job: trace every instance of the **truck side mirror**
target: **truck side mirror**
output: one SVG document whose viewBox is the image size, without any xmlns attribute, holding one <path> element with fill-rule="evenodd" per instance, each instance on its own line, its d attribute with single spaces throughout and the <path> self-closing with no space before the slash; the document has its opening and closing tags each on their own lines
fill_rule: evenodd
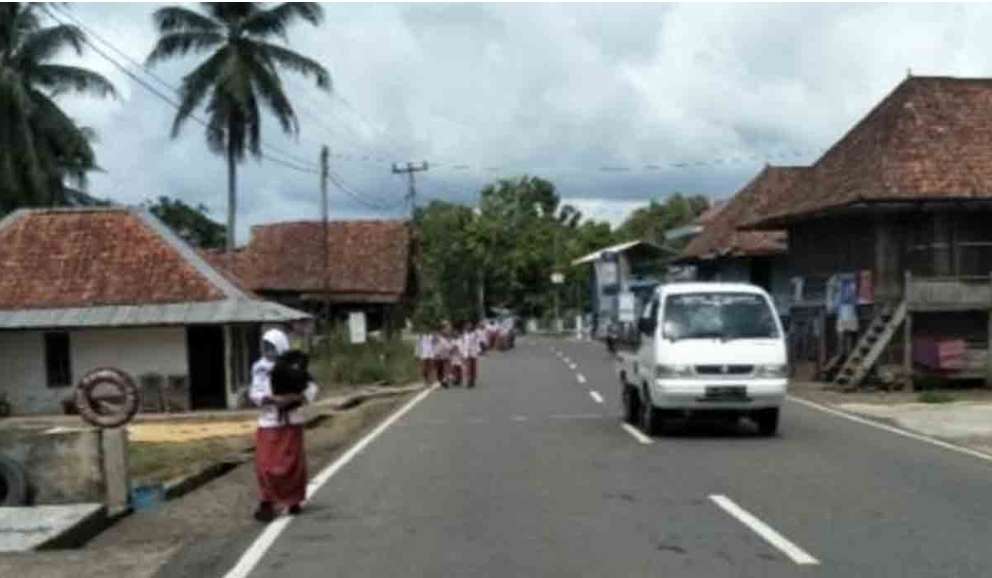
<svg viewBox="0 0 992 578">
<path fill-rule="evenodd" d="M 654 319 L 647 317 L 642 317 L 638 319 L 638 329 L 641 334 L 649 335 L 653 333 L 656 327 L 656 322 Z"/>
</svg>

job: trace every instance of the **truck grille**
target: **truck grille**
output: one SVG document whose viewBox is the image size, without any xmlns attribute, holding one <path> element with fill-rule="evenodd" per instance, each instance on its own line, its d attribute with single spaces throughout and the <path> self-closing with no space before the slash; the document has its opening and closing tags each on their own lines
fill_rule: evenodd
<svg viewBox="0 0 992 578">
<path fill-rule="evenodd" d="M 732 376 L 746 375 L 753 372 L 754 365 L 730 364 L 727 365 L 697 365 L 695 368 L 696 374 L 700 375 L 715 376 L 734 375 Z"/>
</svg>

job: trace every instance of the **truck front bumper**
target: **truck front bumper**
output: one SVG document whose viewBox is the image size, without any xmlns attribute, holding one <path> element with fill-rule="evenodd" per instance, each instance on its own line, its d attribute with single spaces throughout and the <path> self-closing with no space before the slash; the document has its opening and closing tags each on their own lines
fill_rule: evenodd
<svg viewBox="0 0 992 578">
<path fill-rule="evenodd" d="M 709 410 L 723 410 L 744 411 L 780 407 L 785 399 L 788 380 L 781 379 L 704 380 L 696 379 L 659 379 L 654 382 L 651 393 L 651 401 L 653 406 L 662 409 Z M 722 395 L 729 387 L 741 394 L 729 395 Z"/>
</svg>

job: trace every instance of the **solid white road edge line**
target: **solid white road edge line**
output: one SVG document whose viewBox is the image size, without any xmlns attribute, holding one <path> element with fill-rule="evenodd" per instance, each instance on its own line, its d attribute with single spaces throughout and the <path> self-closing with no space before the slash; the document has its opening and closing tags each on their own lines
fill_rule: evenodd
<svg viewBox="0 0 992 578">
<path fill-rule="evenodd" d="M 576 375 L 577 382 L 581 384 L 585 384 L 587 381 L 584 375 L 580 373 Z"/>
<path fill-rule="evenodd" d="M 633 426 L 623 422 L 620 426 L 639 442 L 645 445 L 649 445 L 654 443 L 651 438 L 645 435 L 639 430 Z"/>
<path fill-rule="evenodd" d="M 929 444 L 986 461 L 992 463 L 992 456 L 982 452 L 912 432 L 893 426 L 860 417 L 849 412 L 832 408 L 819 403 L 795 397 L 790 395 L 789 400 L 832 415 L 918 441 L 924 442 Z"/>
<path fill-rule="evenodd" d="M 708 497 L 722 509 L 755 532 L 767 542 L 782 552 L 798 565 L 818 565 L 819 561 L 790 541 L 759 519 L 739 506 L 726 496 L 720 495 L 712 495 Z"/>
<path fill-rule="evenodd" d="M 375 439 L 434 390 L 437 386 L 433 386 L 419 394 L 398 410 L 318 474 L 307 486 L 307 498 L 310 499 L 329 479 L 363 450 Z M 268 550 L 293 519 L 291 516 L 282 516 L 268 525 L 265 529 L 247 549 L 232 569 L 225 574 L 224 578 L 245 578 L 251 573 Z"/>
<path fill-rule="evenodd" d="M 593 390 L 589 392 L 589 393 L 593 400 L 597 403 L 603 403 L 603 398 L 597 391 Z"/>
</svg>

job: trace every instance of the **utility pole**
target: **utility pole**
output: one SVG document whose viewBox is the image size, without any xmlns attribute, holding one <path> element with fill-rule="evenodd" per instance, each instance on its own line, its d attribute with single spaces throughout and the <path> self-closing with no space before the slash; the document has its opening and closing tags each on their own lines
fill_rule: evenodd
<svg viewBox="0 0 992 578">
<path fill-rule="evenodd" d="M 418 297 L 423 290 L 421 269 L 420 262 L 422 254 L 421 244 L 422 240 L 417 229 L 416 222 L 416 201 L 415 172 L 427 171 L 429 167 L 427 161 L 422 161 L 418 167 L 411 162 L 407 162 L 405 168 L 396 163 L 392 163 L 392 174 L 406 174 L 408 178 L 408 193 L 407 198 L 410 203 L 410 210 L 411 234 L 414 240 L 415 253 L 413 259 L 413 269 L 415 289 Z"/>
<path fill-rule="evenodd" d="M 322 215 L 323 233 L 322 237 L 323 275 L 323 287 L 325 327 L 325 352 L 330 355 L 331 328 L 330 319 L 330 284 L 329 261 L 329 207 L 327 187 L 329 168 L 329 148 L 325 145 L 321 147 L 320 158 L 320 181 L 322 200 Z"/>
<path fill-rule="evenodd" d="M 415 165 L 411 162 L 407 162 L 405 167 L 401 167 L 395 163 L 391 166 L 393 174 L 406 174 L 408 178 L 408 193 L 407 198 L 410 202 L 411 208 L 411 221 L 415 215 L 416 203 L 415 173 L 429 170 L 429 164 L 424 160 L 419 166 Z"/>
</svg>

